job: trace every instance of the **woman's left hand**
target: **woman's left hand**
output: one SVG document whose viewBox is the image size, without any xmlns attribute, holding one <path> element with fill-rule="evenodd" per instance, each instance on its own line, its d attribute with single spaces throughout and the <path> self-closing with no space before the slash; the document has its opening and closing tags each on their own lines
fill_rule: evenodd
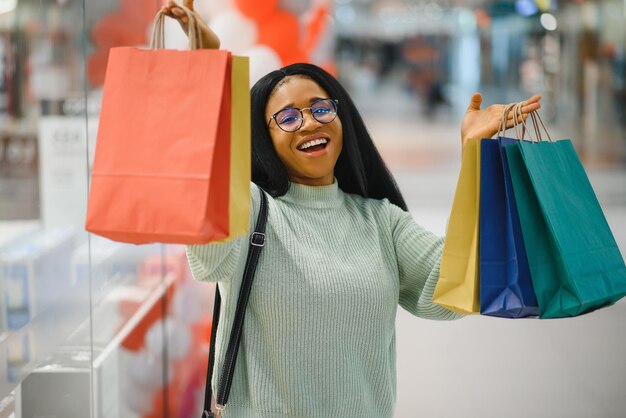
<svg viewBox="0 0 626 418">
<path fill-rule="evenodd" d="M 480 93 L 475 93 L 472 97 L 469 105 L 461 125 L 461 137 L 463 147 L 468 139 L 475 139 L 490 138 L 498 132 L 501 122 L 505 106 L 504 104 L 495 104 L 481 110 L 482 97 Z M 540 100 L 541 96 L 535 95 L 525 101 L 521 109 L 524 121 L 527 118 L 530 112 L 535 111 L 541 108 Z M 514 126 L 513 112 L 509 112 L 507 123 L 507 129 Z"/>
</svg>

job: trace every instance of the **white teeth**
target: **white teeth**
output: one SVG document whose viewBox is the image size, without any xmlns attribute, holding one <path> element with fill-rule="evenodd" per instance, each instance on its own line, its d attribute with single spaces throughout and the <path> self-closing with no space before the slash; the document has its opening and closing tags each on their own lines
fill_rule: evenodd
<svg viewBox="0 0 626 418">
<path fill-rule="evenodd" d="M 323 138 L 319 138 L 321 139 L 316 139 L 305 143 L 299 147 L 298 148 L 299 150 L 303 150 L 313 146 L 321 144 L 325 144 L 328 142 L 327 139 Z"/>
</svg>

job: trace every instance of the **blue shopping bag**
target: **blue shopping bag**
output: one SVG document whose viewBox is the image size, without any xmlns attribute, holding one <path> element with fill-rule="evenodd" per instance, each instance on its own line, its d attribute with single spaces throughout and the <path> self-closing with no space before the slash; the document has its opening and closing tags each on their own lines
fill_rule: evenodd
<svg viewBox="0 0 626 418">
<path fill-rule="evenodd" d="M 524 243 L 504 146 L 517 143 L 515 139 L 501 137 L 497 140 L 483 138 L 481 145 L 480 204 L 479 243 L 480 314 L 508 318 L 516 318 L 539 315 L 538 304 L 533 289 Z"/>
</svg>

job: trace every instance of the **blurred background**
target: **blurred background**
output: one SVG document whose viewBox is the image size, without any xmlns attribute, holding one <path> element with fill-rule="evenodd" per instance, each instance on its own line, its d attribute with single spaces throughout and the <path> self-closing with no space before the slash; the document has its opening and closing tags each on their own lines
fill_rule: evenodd
<svg viewBox="0 0 626 418">
<path fill-rule="evenodd" d="M 55 416 L 69 418 L 193 417 L 202 401 L 214 286 L 192 281 L 182 247 L 166 245 L 134 246 L 115 243 L 86 233 L 83 227 L 108 49 L 116 46 L 147 46 L 159 0 L 0 0 L 0 371 L 0 418 Z M 460 166 L 460 122 L 473 92 L 482 92 L 485 105 L 520 101 L 534 94 L 543 95 L 541 114 L 553 139 L 570 138 L 583 162 L 623 255 L 626 243 L 626 0 L 196 0 L 195 7 L 222 39 L 222 47 L 251 58 L 251 84 L 271 70 L 296 61 L 314 62 L 337 76 L 355 100 L 380 151 L 393 172 L 418 223 L 443 236 Z M 591 417 L 622 418 L 626 416 L 626 306 L 623 301 L 610 308 L 573 319 L 537 321 L 473 317 L 451 323 L 425 322 L 398 310 L 398 399 L 396 417 Z M 187 40 L 175 21 L 166 26 L 167 47 L 185 49 Z"/>
</svg>

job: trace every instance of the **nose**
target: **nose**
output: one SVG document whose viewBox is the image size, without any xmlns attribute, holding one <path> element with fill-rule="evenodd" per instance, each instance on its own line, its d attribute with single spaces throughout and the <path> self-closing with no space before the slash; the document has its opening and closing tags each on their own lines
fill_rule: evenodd
<svg viewBox="0 0 626 418">
<path fill-rule="evenodd" d="M 312 111 L 309 107 L 309 109 L 303 109 L 302 112 L 303 118 L 303 122 L 301 127 L 302 128 L 300 129 L 305 131 L 315 129 L 318 125 L 322 124 L 316 120 L 312 115 Z"/>
</svg>

